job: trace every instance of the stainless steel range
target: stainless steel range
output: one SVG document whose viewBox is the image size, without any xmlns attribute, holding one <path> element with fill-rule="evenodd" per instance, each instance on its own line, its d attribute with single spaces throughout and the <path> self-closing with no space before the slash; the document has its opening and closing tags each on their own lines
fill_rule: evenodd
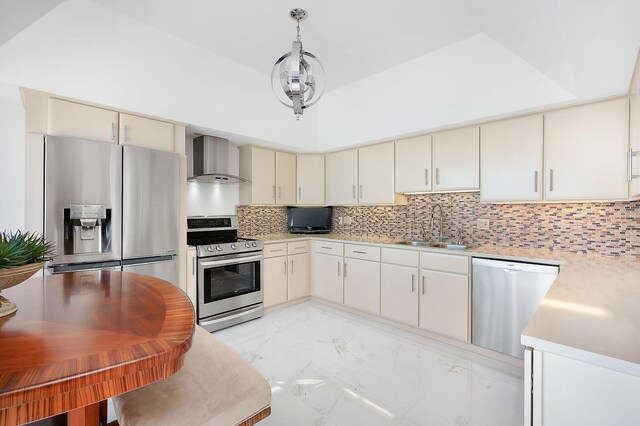
<svg viewBox="0 0 640 426">
<path fill-rule="evenodd" d="M 187 218 L 187 244 L 197 248 L 197 307 L 198 323 L 210 332 L 260 317 L 264 314 L 263 299 L 262 257 L 263 245 L 261 241 L 246 239 L 237 237 L 237 216 L 192 216 Z"/>
</svg>

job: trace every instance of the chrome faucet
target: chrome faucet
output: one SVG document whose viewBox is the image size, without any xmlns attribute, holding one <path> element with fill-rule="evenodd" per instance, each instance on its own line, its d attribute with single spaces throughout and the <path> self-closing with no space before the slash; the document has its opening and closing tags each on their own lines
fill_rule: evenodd
<svg viewBox="0 0 640 426">
<path fill-rule="evenodd" d="M 443 237 L 442 233 L 443 229 L 442 223 L 443 217 L 443 212 L 441 204 L 437 203 L 435 203 L 432 208 L 431 212 L 430 223 L 430 228 L 433 229 L 434 223 L 434 217 L 436 208 L 439 208 L 440 213 L 439 222 L 438 242 L 442 242 L 443 241 Z"/>
</svg>

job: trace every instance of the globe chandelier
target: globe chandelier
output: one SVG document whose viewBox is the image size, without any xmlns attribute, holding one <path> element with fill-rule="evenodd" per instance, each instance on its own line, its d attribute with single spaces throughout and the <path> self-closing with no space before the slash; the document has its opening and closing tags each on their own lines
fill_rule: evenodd
<svg viewBox="0 0 640 426">
<path fill-rule="evenodd" d="M 280 57 L 274 64 L 271 75 L 271 85 L 276 96 L 283 105 L 293 109 L 295 115 L 298 120 L 303 113 L 304 109 L 311 107 L 320 99 L 323 94 L 326 85 L 324 69 L 322 65 L 315 55 L 303 49 L 300 33 L 300 21 L 307 17 L 307 12 L 299 8 L 291 9 L 289 16 L 297 22 L 297 35 L 296 40 L 292 42 L 292 49 Z"/>
</svg>

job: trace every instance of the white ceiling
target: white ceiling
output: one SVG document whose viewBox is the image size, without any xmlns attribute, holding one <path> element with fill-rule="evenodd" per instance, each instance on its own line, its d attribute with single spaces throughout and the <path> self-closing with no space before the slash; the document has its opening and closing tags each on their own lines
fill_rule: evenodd
<svg viewBox="0 0 640 426">
<path fill-rule="evenodd" d="M 588 97 L 590 93 L 618 91 L 623 84 L 628 86 L 631 71 L 627 65 L 634 58 L 640 45 L 640 1 L 630 0 L 412 0 L 395 1 L 335 0 L 247 0 L 225 1 L 193 0 L 184 1 L 166 0 L 93 0 L 103 5 L 218 54 L 267 74 L 278 57 L 288 49 L 295 35 L 295 22 L 289 18 L 288 11 L 294 7 L 304 7 L 310 15 L 301 25 L 304 47 L 321 58 L 327 72 L 327 91 L 332 90 L 483 32 L 509 49 L 577 97 Z"/>
</svg>

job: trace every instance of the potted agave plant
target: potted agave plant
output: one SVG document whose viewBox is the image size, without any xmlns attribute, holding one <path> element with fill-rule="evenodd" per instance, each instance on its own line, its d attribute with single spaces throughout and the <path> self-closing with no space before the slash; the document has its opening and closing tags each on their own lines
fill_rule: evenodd
<svg viewBox="0 0 640 426">
<path fill-rule="evenodd" d="M 51 260 L 54 250 L 52 243 L 44 240 L 41 235 L 31 232 L 21 232 L 23 231 L 9 232 L 5 231 L 0 234 L 0 292 L 5 289 L 21 283 L 33 275 L 44 266 L 45 261 Z M 18 310 L 16 304 L 0 295 L 0 317 L 8 315 Z"/>
</svg>

